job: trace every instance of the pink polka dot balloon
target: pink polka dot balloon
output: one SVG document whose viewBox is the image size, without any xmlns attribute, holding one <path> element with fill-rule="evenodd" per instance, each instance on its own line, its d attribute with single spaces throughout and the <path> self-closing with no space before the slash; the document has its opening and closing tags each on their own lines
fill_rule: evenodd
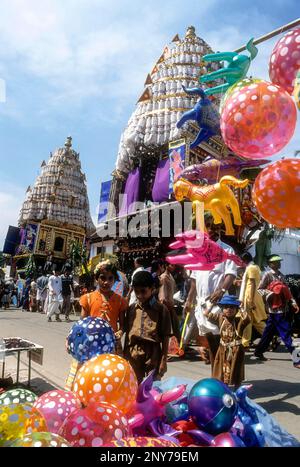
<svg viewBox="0 0 300 467">
<path fill-rule="evenodd" d="M 100 447 L 107 443 L 124 438 L 131 435 L 131 431 L 129 427 L 128 422 L 124 414 L 114 406 L 105 402 L 99 403 L 90 403 L 88 407 L 74 411 L 65 421 L 60 430 L 59 434 L 65 439 L 74 447 Z"/>
<path fill-rule="evenodd" d="M 131 408 L 136 400 L 138 385 L 134 371 L 128 362 L 117 355 L 111 354 L 102 354 L 91 359 L 87 362 L 79 369 L 75 379 L 73 391 L 85 406 L 92 401 L 108 402 L 116 406 L 126 414 Z"/>
<path fill-rule="evenodd" d="M 225 102 L 221 116 L 221 128 L 222 136 L 227 146 L 234 152 L 243 157 L 253 159 L 264 158 L 272 155 L 280 151 L 290 140 L 293 136 L 296 124 L 297 113 L 295 104 L 291 96 L 282 88 L 266 81 L 254 79 L 243 87 L 238 87 L 237 90 L 230 95 Z"/>
<path fill-rule="evenodd" d="M 79 399 L 71 392 L 66 391 L 62 390 L 54 390 L 48 392 L 44 394 L 38 398 L 34 405 L 42 414 L 46 420 L 48 429 L 48 431 L 52 433 L 57 434 L 66 417 L 70 414 L 77 409 L 81 408 L 81 403 Z"/>
<path fill-rule="evenodd" d="M 294 87 L 296 75 L 300 67 L 300 27 L 298 27 L 286 33 L 276 44 L 272 52 L 269 65 L 269 75 L 272 83 L 279 85 L 292 95 Z"/>
</svg>

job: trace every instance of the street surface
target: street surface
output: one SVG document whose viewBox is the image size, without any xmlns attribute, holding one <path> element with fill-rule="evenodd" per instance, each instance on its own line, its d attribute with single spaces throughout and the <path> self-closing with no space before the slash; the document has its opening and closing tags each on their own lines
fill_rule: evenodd
<svg viewBox="0 0 300 467">
<path fill-rule="evenodd" d="M 71 360 L 65 349 L 65 340 L 73 323 L 78 317 L 71 315 L 71 322 L 47 322 L 46 315 L 37 313 L 24 312 L 12 308 L 8 311 L 0 310 L 0 337 L 21 337 L 27 339 L 44 347 L 44 353 L 43 366 L 32 362 L 32 376 L 31 384 L 33 390 L 39 393 L 49 390 L 54 387 L 63 389 Z M 249 395 L 280 423 L 283 428 L 300 440 L 300 370 L 293 367 L 289 353 L 281 345 L 277 352 L 264 354 L 271 360 L 265 362 L 261 362 L 251 359 L 252 353 L 246 353 L 246 382 L 254 385 Z M 210 367 L 196 357 L 192 359 L 175 359 L 168 363 L 168 371 L 164 379 L 174 376 L 192 379 L 196 381 L 210 376 Z M 21 358 L 20 382 L 27 382 L 28 365 L 27 352 Z M 15 382 L 16 370 L 16 359 L 13 355 L 6 359 L 6 371 L 11 373 Z"/>
</svg>

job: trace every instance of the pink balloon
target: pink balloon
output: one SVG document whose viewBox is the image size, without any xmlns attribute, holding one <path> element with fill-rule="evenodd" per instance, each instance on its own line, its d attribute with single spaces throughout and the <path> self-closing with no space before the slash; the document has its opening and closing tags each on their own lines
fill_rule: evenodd
<svg viewBox="0 0 300 467">
<path fill-rule="evenodd" d="M 69 442 L 74 447 L 100 447 L 107 443 L 124 438 L 131 435 L 131 431 L 127 419 L 123 413 L 113 405 L 105 402 L 93 402 L 87 407 L 74 411 L 65 421 L 60 430 L 59 434 Z"/>
<path fill-rule="evenodd" d="M 80 408 L 81 404 L 79 400 L 72 392 L 61 390 L 54 390 L 46 393 L 41 396 L 35 401 L 34 405 L 43 415 L 47 423 L 48 431 L 52 433 L 57 434 L 65 419 L 69 415 L 74 411 Z"/>
<path fill-rule="evenodd" d="M 300 67 L 300 27 L 298 27 L 286 33 L 276 44 L 272 52 L 269 65 L 269 75 L 272 82 L 283 87 L 288 92 L 292 94 L 294 87 L 296 75 Z"/>
<path fill-rule="evenodd" d="M 282 88 L 264 80 L 258 80 L 252 79 L 243 87 L 232 93 L 226 100 L 221 116 L 221 132 L 225 143 L 231 150 L 240 156 L 252 159 L 264 158 L 277 153 L 291 140 L 295 130 L 297 115 L 296 107 L 292 97 Z"/>
</svg>

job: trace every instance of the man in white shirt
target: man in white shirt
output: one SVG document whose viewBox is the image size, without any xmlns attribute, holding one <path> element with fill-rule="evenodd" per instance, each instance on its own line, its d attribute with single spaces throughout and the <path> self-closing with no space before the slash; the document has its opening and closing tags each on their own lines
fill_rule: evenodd
<svg viewBox="0 0 300 467">
<path fill-rule="evenodd" d="M 228 290 L 232 286 L 233 282 L 237 275 L 237 267 L 233 261 L 229 260 L 219 264 L 211 271 L 193 271 L 191 275 L 191 285 L 188 297 L 184 309 L 184 314 L 192 310 L 194 302 L 196 301 L 195 316 L 197 323 L 200 336 L 205 336 L 208 344 L 211 364 L 213 366 L 215 356 L 218 349 L 220 337 L 219 328 L 210 322 L 203 314 L 203 309 L 208 308 L 214 311 L 214 306 Z M 209 212 L 205 214 L 205 224 L 208 235 L 211 239 L 219 244 L 223 249 L 229 253 L 234 253 L 234 250 L 228 245 L 220 240 L 221 224 L 213 224 L 213 219 Z"/>
<path fill-rule="evenodd" d="M 62 283 L 59 269 L 56 267 L 53 272 L 53 275 L 49 277 L 48 286 L 49 293 L 48 298 L 48 306 L 47 311 L 48 321 L 51 322 L 52 320 L 52 316 L 54 313 L 57 321 L 61 322 L 61 319 L 59 318 L 60 310 L 60 306 L 62 303 Z"/>
</svg>

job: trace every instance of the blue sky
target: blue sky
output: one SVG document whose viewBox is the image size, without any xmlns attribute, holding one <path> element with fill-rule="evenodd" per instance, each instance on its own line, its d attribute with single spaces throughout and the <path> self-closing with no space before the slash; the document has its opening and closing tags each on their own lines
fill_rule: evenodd
<svg viewBox="0 0 300 467">
<path fill-rule="evenodd" d="M 0 78 L 6 82 L 6 102 L 0 102 L 0 249 L 9 224 L 16 225 L 19 211 L 27 186 L 32 184 L 39 172 L 40 163 L 49 157 L 49 152 L 63 145 L 67 136 L 72 135 L 74 149 L 80 152 L 82 166 L 87 176 L 91 213 L 94 218 L 99 197 L 100 182 L 109 179 L 114 166 L 121 134 L 143 89 L 145 79 L 165 47 L 177 32 L 182 38 L 188 26 L 195 25 L 197 34 L 209 43 L 214 50 L 232 50 L 246 43 L 250 37 L 258 37 L 297 18 L 299 14 L 299 4 L 297 0 L 236 1 L 232 0 L 153 0 L 142 3 L 135 0 L 42 0 L 2 0 L 0 15 Z M 268 79 L 268 62 L 272 49 L 280 36 L 259 46 L 259 53 L 249 72 L 252 76 Z M 295 149 L 300 149 L 299 122 L 294 138 L 281 154 L 292 157 Z"/>
</svg>

